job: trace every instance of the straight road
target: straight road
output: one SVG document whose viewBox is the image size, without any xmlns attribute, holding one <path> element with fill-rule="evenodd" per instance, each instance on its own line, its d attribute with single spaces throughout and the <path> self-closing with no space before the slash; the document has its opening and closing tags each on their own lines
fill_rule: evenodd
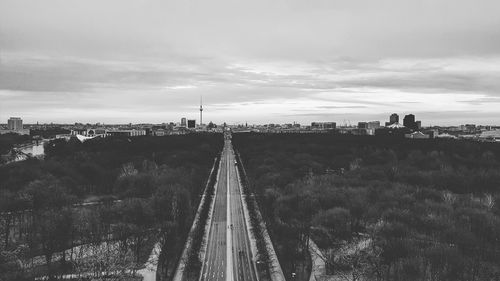
<svg viewBox="0 0 500 281">
<path fill-rule="evenodd" d="M 257 278 L 253 261 L 243 208 L 241 193 L 241 188 L 236 168 L 234 151 L 230 140 L 226 140 L 221 158 L 219 175 L 219 179 L 217 183 L 215 197 L 215 202 L 209 234 L 206 256 L 203 264 L 202 271 L 201 280 L 212 281 L 221 281 L 226 280 L 233 281 L 257 281 Z"/>
</svg>

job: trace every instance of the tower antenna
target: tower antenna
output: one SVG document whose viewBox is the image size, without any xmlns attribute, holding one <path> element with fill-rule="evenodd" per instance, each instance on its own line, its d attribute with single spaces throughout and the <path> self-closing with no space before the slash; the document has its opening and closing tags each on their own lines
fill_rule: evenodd
<svg viewBox="0 0 500 281">
<path fill-rule="evenodd" d="M 203 111 L 202 100 L 202 95 L 200 95 L 200 127 L 203 123 L 203 119 L 202 119 L 203 117 L 203 113 L 202 115 Z"/>
</svg>

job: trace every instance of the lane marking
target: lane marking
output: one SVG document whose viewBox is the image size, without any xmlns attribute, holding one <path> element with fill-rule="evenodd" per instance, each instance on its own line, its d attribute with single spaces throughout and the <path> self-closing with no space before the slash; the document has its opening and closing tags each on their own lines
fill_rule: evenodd
<svg viewBox="0 0 500 281">
<path fill-rule="evenodd" d="M 252 258 L 253 256 L 252 251 L 250 246 L 248 228 L 245 213 L 243 201 L 243 195 L 240 177 L 239 173 L 237 169 L 236 164 L 235 166 L 236 182 L 237 186 L 235 188 L 239 196 L 239 200 L 237 200 L 238 210 L 242 230 L 239 235 L 243 235 L 243 245 L 239 245 L 244 248 L 243 258 L 245 262 L 242 261 L 242 266 L 244 266 L 248 275 L 249 280 L 259 280 L 257 271 L 256 266 Z"/>
<path fill-rule="evenodd" d="M 229 281 L 233 281 L 232 254 L 231 227 L 231 221 L 230 198 L 230 186 L 229 181 L 230 183 L 229 170 L 229 153 L 227 153 L 226 156 L 226 161 L 227 179 L 226 184 L 227 182 L 227 207 L 226 209 L 227 215 L 226 242 L 227 240 L 226 255 L 227 260 L 226 271 L 226 280 Z"/>
<path fill-rule="evenodd" d="M 214 247 L 217 249 L 217 234 L 218 226 L 217 219 L 219 211 L 217 207 L 218 197 L 218 191 L 220 184 L 219 178 L 221 173 L 221 167 L 223 164 L 224 159 L 223 158 L 224 150 L 221 154 L 221 157 L 217 173 L 217 181 L 215 184 L 213 198 L 213 203 L 211 215 L 211 221 L 209 229 L 208 238 L 206 249 L 204 262 L 202 264 L 202 268 L 200 276 L 199 281 L 207 279 L 210 280 L 210 273 L 212 269 L 213 265 L 212 258 L 214 254 Z M 217 257 L 217 252 L 215 254 Z"/>
</svg>

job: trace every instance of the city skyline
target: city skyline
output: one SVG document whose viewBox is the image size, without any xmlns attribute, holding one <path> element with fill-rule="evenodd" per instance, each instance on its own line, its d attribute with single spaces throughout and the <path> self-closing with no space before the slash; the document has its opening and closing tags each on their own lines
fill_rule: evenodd
<svg viewBox="0 0 500 281">
<path fill-rule="evenodd" d="M 299 124 L 303 126 L 307 126 L 316 122 L 332 122 L 337 123 L 338 126 L 356 126 L 357 123 L 378 122 L 384 127 L 383 122 L 387 126 L 394 123 L 398 123 L 402 124 L 402 121 L 392 122 L 389 113 L 379 114 L 373 116 L 381 116 L 380 119 L 373 118 L 369 119 L 309 119 L 305 120 L 295 119 L 291 121 L 287 120 L 282 122 L 273 122 L 273 120 L 269 120 L 261 122 L 237 121 L 232 123 L 224 120 L 218 122 L 211 120 L 201 123 L 194 114 L 186 114 L 181 117 L 175 117 L 179 120 L 173 119 L 164 120 L 142 121 L 132 120 L 124 122 L 104 122 L 100 120 L 95 121 L 77 120 L 73 122 L 37 121 L 29 121 L 24 123 L 27 125 L 43 125 L 58 124 L 63 125 L 84 124 L 89 124 L 94 125 L 98 124 L 105 125 L 127 125 L 132 124 L 136 125 L 141 124 L 164 124 L 173 123 L 183 126 L 183 118 L 186 123 L 188 119 L 194 121 L 198 125 L 206 125 L 210 123 L 218 125 L 224 124 L 233 125 L 253 125 L 280 124 Z M 464 122 L 437 123 L 433 123 L 432 120 L 423 120 L 427 123 L 422 124 L 420 119 L 419 121 L 422 127 L 432 127 L 436 126 L 449 127 L 453 127 L 470 124 L 485 126 L 491 126 L 496 127 L 500 126 L 499 124 L 491 123 L 477 123 L 472 120 L 464 119 Z M 400 115 L 401 119 L 407 115 L 416 115 L 409 112 L 399 113 L 393 113 L 391 115 Z M 0 121 L 0 125 L 8 125 L 8 122 L 4 122 Z M 20 118 L 9 116 L 7 119 L 14 118 Z M 359 118 L 359 115 L 353 115 L 356 116 Z M 187 116 L 193 116 L 193 118 Z"/>
<path fill-rule="evenodd" d="M 22 116 L 26 123 L 98 123 L 152 123 L 173 121 L 183 117 L 199 119 L 199 97 L 203 95 L 203 121 L 254 124 L 329 121 L 354 123 L 375 120 L 385 121 L 391 112 L 416 114 L 423 126 L 471 124 L 500 125 L 500 19 L 496 16 L 500 3 L 490 0 L 482 1 L 480 5 L 473 1 L 407 1 L 385 0 L 379 3 L 360 1 L 313 1 L 293 0 L 270 3 L 263 1 L 240 3 L 218 0 L 210 3 L 177 1 L 136 1 L 125 3 L 121 1 L 63 1 L 1 0 L 0 8 L 0 120 L 6 120 L 11 116 Z"/>
</svg>

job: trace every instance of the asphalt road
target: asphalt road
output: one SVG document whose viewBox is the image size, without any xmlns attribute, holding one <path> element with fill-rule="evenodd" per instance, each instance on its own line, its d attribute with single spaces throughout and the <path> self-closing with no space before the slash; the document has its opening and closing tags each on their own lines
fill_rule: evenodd
<svg viewBox="0 0 500 281">
<path fill-rule="evenodd" d="M 216 188 L 215 202 L 209 234 L 206 256 L 203 266 L 201 280 L 214 281 L 232 280 L 237 281 L 257 281 L 250 245 L 243 209 L 241 193 L 235 162 L 235 157 L 230 140 L 226 140 L 221 159 L 219 179 Z"/>
</svg>

